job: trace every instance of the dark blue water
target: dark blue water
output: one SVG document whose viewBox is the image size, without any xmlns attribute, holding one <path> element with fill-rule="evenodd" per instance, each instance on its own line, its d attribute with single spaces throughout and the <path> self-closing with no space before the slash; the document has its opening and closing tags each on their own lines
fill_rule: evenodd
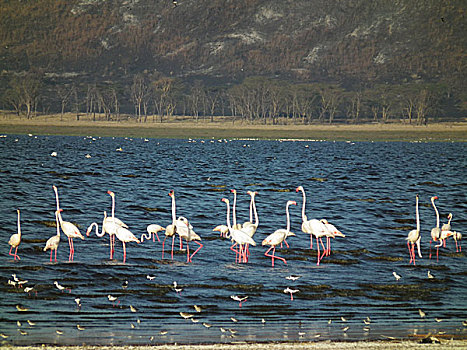
<svg viewBox="0 0 467 350">
<path fill-rule="evenodd" d="M 464 335 L 462 323 L 467 317 L 465 298 L 467 279 L 465 252 L 457 253 L 452 238 L 440 252 L 439 262 L 428 259 L 430 231 L 435 224 L 435 214 L 429 199 L 435 195 L 443 224 L 449 211 L 453 213 L 452 229 L 465 233 L 467 217 L 466 143 L 387 143 L 244 141 L 99 138 L 10 135 L 0 139 L 0 215 L 1 238 L 0 273 L 0 332 L 7 337 L 4 342 L 15 344 L 49 343 L 64 344 L 138 344 L 231 342 L 235 341 L 348 340 L 378 339 L 441 332 L 459 337 Z M 178 215 L 186 216 L 202 239 L 203 247 L 188 265 L 185 252 L 177 250 L 172 263 L 169 250 L 161 260 L 161 243 L 127 244 L 127 262 L 123 264 L 122 244 L 117 241 L 115 260 L 109 261 L 108 235 L 100 239 L 93 234 L 84 241 L 75 240 L 75 261 L 68 264 L 68 242 L 62 234 L 57 263 L 49 263 L 49 253 L 42 250 L 47 239 L 55 234 L 54 219 L 55 200 L 52 185 L 58 186 L 64 220 L 75 222 L 83 234 L 91 222 L 102 222 L 103 210 L 111 211 L 110 189 L 116 194 L 116 214 L 139 237 L 152 222 L 165 226 L 171 223 L 169 190 L 175 190 Z M 259 191 L 256 199 L 260 222 L 249 264 L 237 264 L 229 242 L 211 230 L 226 221 L 226 209 L 221 197 L 232 199 L 231 188 L 238 190 L 237 218 L 241 222 L 248 220 L 249 190 Z M 326 218 L 340 229 L 347 237 L 333 240 L 333 253 L 316 266 L 316 250 L 309 250 L 309 235 L 300 232 L 302 196 L 294 191 L 301 184 L 307 192 L 307 218 Z M 285 228 L 285 203 L 295 199 L 299 206 L 291 208 L 291 226 L 297 236 L 289 238 L 290 249 L 278 249 L 276 253 L 287 259 L 287 266 L 278 260 L 273 267 L 260 242 L 277 228 Z M 415 196 L 419 193 L 423 258 L 410 266 L 405 237 L 415 226 Z M 21 261 L 13 261 L 8 255 L 8 239 L 16 230 L 16 208 L 20 208 L 23 239 L 18 251 Z M 13 273 L 35 288 L 31 295 L 7 283 Z M 240 308 L 230 295 L 248 295 L 248 301 Z M 299 289 L 292 300 L 283 291 L 287 286 Z M 62 293 L 52 284 L 55 280 L 72 291 Z M 181 318 L 180 312 L 194 313 L 195 322 Z M 184 289 L 179 295 L 171 288 L 174 280 Z M 290 273 L 303 276 L 294 282 L 285 279 Z M 116 307 L 107 298 L 108 293 L 119 298 Z M 73 300 L 80 296 L 82 307 L 78 308 Z M 397 282 L 392 274 L 393 270 L 403 277 Z M 372 320 L 368 326 L 362 323 L 368 316 Z M 197 313 L 192 305 L 199 305 L 203 310 Z M 17 311 L 16 305 L 27 308 L 25 312 Z M 428 269 L 436 278 L 427 279 Z M 419 308 L 427 314 L 420 318 Z M 213 325 L 207 329 L 202 322 Z"/>
</svg>

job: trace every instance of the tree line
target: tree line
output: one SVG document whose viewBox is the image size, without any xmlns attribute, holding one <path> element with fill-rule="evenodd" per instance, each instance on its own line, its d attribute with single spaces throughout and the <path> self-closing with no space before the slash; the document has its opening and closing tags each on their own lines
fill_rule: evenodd
<svg viewBox="0 0 467 350">
<path fill-rule="evenodd" d="M 178 116 L 189 116 L 195 121 L 213 121 L 215 116 L 231 116 L 234 121 L 275 125 L 283 123 L 303 124 L 320 123 L 351 123 L 399 121 L 419 125 L 444 119 L 451 114 L 449 110 L 465 110 L 461 96 L 449 87 L 440 83 L 415 83 L 398 85 L 376 84 L 369 86 L 348 88 L 336 83 L 295 83 L 259 76 L 245 78 L 242 82 L 228 86 L 217 86 L 209 85 L 200 80 L 189 82 L 159 74 L 137 73 L 126 84 L 109 81 L 81 83 L 57 80 L 39 72 L 27 72 L 13 77 L 2 95 L 3 107 L 31 119 L 40 114 L 59 113 L 63 116 L 67 112 L 75 113 L 78 121 L 83 114 L 94 120 L 120 121 L 131 119 L 142 123 L 167 121 Z"/>
</svg>

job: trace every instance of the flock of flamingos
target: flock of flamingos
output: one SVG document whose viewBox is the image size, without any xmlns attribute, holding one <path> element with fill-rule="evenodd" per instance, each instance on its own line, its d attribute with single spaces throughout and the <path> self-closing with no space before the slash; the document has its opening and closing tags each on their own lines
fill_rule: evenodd
<svg viewBox="0 0 467 350">
<path fill-rule="evenodd" d="M 112 204 L 111 216 L 109 218 L 105 210 L 100 233 L 98 224 L 94 222 L 88 228 L 85 235 L 89 236 L 94 227 L 97 236 L 102 237 L 107 233 L 110 239 L 110 259 L 113 260 L 115 237 L 123 243 L 123 262 L 126 262 L 126 243 L 133 242 L 141 243 L 146 239 L 159 239 L 158 232 L 165 231 L 165 237 L 162 243 L 162 260 L 164 256 L 164 247 L 167 237 L 172 237 L 171 257 L 173 261 L 173 252 L 176 233 L 179 237 L 181 251 L 183 247 L 183 240 L 186 240 L 187 263 L 191 262 L 196 253 L 203 247 L 200 236 L 196 234 L 188 219 L 182 216 L 177 218 L 176 211 L 175 195 L 173 190 L 169 193 L 172 203 L 171 211 L 172 217 L 172 223 L 165 228 L 156 224 L 147 225 L 147 234 L 143 234 L 139 240 L 129 229 L 127 225 L 115 216 L 115 194 L 110 191 L 106 192 L 111 196 Z M 218 225 L 212 230 L 220 232 L 221 237 L 229 239 L 234 243 L 230 248 L 235 254 L 236 263 L 247 263 L 250 255 L 249 246 L 256 246 L 253 236 L 260 225 L 255 203 L 255 196 L 257 192 L 247 191 L 251 198 L 250 203 L 250 221 L 241 224 L 237 224 L 235 210 L 237 193 L 235 189 L 230 191 L 234 194 L 232 209 L 232 224 L 230 220 L 230 201 L 226 198 L 222 198 L 227 210 L 226 225 Z M 313 237 L 316 237 L 317 253 L 317 266 L 325 256 L 331 255 L 331 238 L 340 237 L 346 237 L 333 225 L 328 223 L 326 219 L 308 219 L 305 214 L 306 196 L 303 186 L 298 186 L 295 191 L 302 193 L 303 199 L 301 216 L 302 220 L 301 230 L 305 233 L 310 234 L 310 249 L 313 249 Z M 55 252 L 55 263 L 57 259 L 57 252 L 60 241 L 60 230 L 67 236 L 69 245 L 69 261 L 73 261 L 74 255 L 73 238 L 85 239 L 78 228 L 72 223 L 62 219 L 57 186 L 53 186 L 56 199 L 56 209 L 55 214 L 57 234 L 47 240 L 44 251 L 50 250 L 50 263 Z M 452 236 L 455 242 L 457 252 L 461 251 L 460 241 L 462 237 L 461 233 L 451 230 L 452 213 L 448 215 L 448 222 L 440 227 L 439 213 L 434 202 L 439 197 L 433 196 L 431 202 L 436 213 L 436 226 L 431 230 L 430 253 L 431 259 L 431 242 L 439 242 L 436 246 L 436 255 L 438 260 L 439 247 L 446 245 L 446 240 Z M 275 258 L 287 264 L 286 260 L 282 257 L 275 255 L 276 247 L 284 244 L 289 247 L 286 239 L 290 236 L 296 236 L 290 229 L 289 206 L 298 204 L 289 200 L 286 204 L 286 212 L 287 224 L 285 229 L 278 229 L 263 240 L 261 245 L 270 247 L 264 255 L 271 258 L 273 268 Z M 417 245 L 418 255 L 422 257 L 420 250 L 420 239 L 419 198 L 417 194 L 416 199 L 416 229 L 410 231 L 406 239 L 410 257 L 409 263 L 415 264 L 415 245 Z M 17 253 L 21 238 L 20 211 L 18 208 L 17 233 L 12 235 L 8 243 L 11 247 L 9 253 L 15 260 L 20 258 Z M 190 255 L 189 242 L 193 242 L 198 245 L 197 249 Z M 326 247 L 323 242 L 322 238 L 326 238 Z M 324 251 L 320 253 L 320 244 Z"/>
</svg>

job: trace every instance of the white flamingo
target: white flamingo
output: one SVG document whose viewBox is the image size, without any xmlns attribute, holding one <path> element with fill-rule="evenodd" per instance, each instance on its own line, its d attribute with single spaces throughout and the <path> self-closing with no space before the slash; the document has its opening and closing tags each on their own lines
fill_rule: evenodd
<svg viewBox="0 0 467 350">
<path fill-rule="evenodd" d="M 251 244 L 252 246 L 256 246 L 256 243 L 248 234 L 241 230 L 235 229 L 231 226 L 230 219 L 230 204 L 228 198 L 222 198 L 222 202 L 226 203 L 227 209 L 227 225 L 229 229 L 229 232 L 226 238 L 230 238 L 234 244 L 229 248 L 236 253 L 236 262 L 247 262 L 246 253 L 243 248 L 244 244 Z M 239 251 L 233 248 L 237 245 L 239 246 Z"/>
<path fill-rule="evenodd" d="M 144 240 L 144 239 L 148 240 L 152 238 L 153 242 L 155 242 L 155 237 L 157 237 L 159 243 L 160 241 L 160 240 L 158 236 L 158 232 L 164 231 L 166 229 L 161 226 L 157 224 L 151 224 L 147 226 L 147 234 L 143 233 L 140 239 L 142 243 Z"/>
<path fill-rule="evenodd" d="M 21 241 L 21 234 L 20 215 L 20 211 L 21 210 L 17 209 L 17 233 L 11 235 L 9 240 L 8 243 L 11 247 L 10 248 L 9 255 L 14 257 L 14 260 L 18 259 L 19 260 L 21 259 L 20 258 L 17 254 L 18 246 L 20 245 Z M 15 251 L 13 255 L 11 252 L 14 247 Z"/>
<path fill-rule="evenodd" d="M 84 240 L 84 236 L 81 234 L 79 230 L 73 223 L 66 221 L 63 220 L 61 215 L 61 211 L 59 207 L 59 202 L 58 191 L 56 186 L 53 186 L 54 191 L 56 196 L 56 200 L 58 213 L 58 220 L 59 218 L 60 227 L 64 233 L 68 238 L 69 245 L 70 249 L 69 257 L 69 261 L 73 261 L 74 259 L 74 249 L 73 238 L 79 238 L 83 240 Z"/>
<path fill-rule="evenodd" d="M 256 207 L 255 200 L 255 196 L 259 193 L 255 191 L 247 191 L 251 198 L 250 201 L 250 209 L 249 207 L 250 215 L 250 221 L 244 223 L 242 226 L 241 230 L 246 233 L 251 237 L 254 235 L 259 225 L 259 219 Z M 247 243 L 245 246 L 246 255 L 247 261 L 250 254 L 249 250 L 249 246 Z M 253 213 L 254 212 L 255 221 L 253 224 Z M 286 240 L 284 240 L 284 242 L 287 246 L 288 247 Z M 281 246 L 282 248 L 282 244 L 281 242 Z"/>
<path fill-rule="evenodd" d="M 453 238 L 455 242 L 456 246 L 456 252 L 461 252 L 461 246 L 462 234 L 460 232 L 454 231 L 453 232 Z"/>
<path fill-rule="evenodd" d="M 451 231 L 451 221 L 453 217 L 452 213 L 449 213 L 447 217 L 448 218 L 448 222 L 444 224 L 443 223 L 441 230 L 444 231 Z"/>
<path fill-rule="evenodd" d="M 274 267 L 274 259 L 278 259 L 282 261 L 287 265 L 286 259 L 275 255 L 276 246 L 282 243 L 287 237 L 296 235 L 292 232 L 290 232 L 290 223 L 289 206 L 298 204 L 294 201 L 288 201 L 286 204 L 286 216 L 287 224 L 286 229 L 279 229 L 265 238 L 262 243 L 262 245 L 268 245 L 271 247 L 265 252 L 264 256 L 271 257 L 272 261 L 272 267 Z M 273 250 L 272 254 L 269 254 L 272 248 Z"/>
<path fill-rule="evenodd" d="M 435 200 L 439 198 L 437 196 L 433 196 L 432 198 L 431 196 L 431 202 L 436 214 L 436 227 L 432 228 L 431 230 L 430 249 L 429 258 L 431 259 L 432 254 L 431 251 L 431 247 L 432 241 L 436 242 L 440 239 L 441 235 L 440 222 L 439 213 L 435 204 Z M 438 260 L 439 248 L 437 248 L 436 257 L 437 255 L 437 262 Z"/>
<path fill-rule="evenodd" d="M 187 244 L 187 263 L 192 262 L 192 260 L 193 256 L 204 246 L 198 241 L 202 241 L 200 236 L 196 234 L 188 220 L 184 217 L 179 217 L 177 221 L 180 221 L 184 223 L 184 225 L 177 225 L 176 228 L 177 232 L 181 238 L 186 240 Z M 190 255 L 189 248 L 189 242 L 194 242 L 199 245 L 199 246 L 194 253 Z"/>
<path fill-rule="evenodd" d="M 53 236 L 48 239 L 44 248 L 43 251 L 48 251 L 46 250 L 50 249 L 50 262 L 52 262 L 52 254 L 54 250 L 55 252 L 55 262 L 57 262 L 57 252 L 60 241 L 60 226 L 58 216 L 58 212 L 64 209 L 60 209 L 56 211 L 55 212 L 57 234 Z"/>
<path fill-rule="evenodd" d="M 212 230 L 215 231 L 216 231 L 220 233 L 220 237 L 225 237 L 229 231 L 227 225 L 220 224 L 222 225 L 218 225 Z"/>
<path fill-rule="evenodd" d="M 233 205 L 232 210 L 232 216 L 233 220 L 232 227 L 235 229 L 242 229 L 242 225 L 241 224 L 237 224 L 236 217 L 236 206 L 237 196 L 237 192 L 235 189 L 231 189 L 231 191 L 234 195 Z"/>
<path fill-rule="evenodd" d="M 335 237 L 345 237 L 345 235 L 340 231 L 332 224 L 331 224 L 325 219 L 321 219 L 320 222 L 322 222 L 325 226 L 329 233 L 326 236 L 327 243 L 326 256 L 329 256 L 331 251 L 331 241 L 332 235 Z"/>
<path fill-rule="evenodd" d="M 113 258 L 115 243 L 115 232 L 111 232 L 106 229 L 106 224 L 109 220 L 109 222 L 117 225 L 127 229 L 129 228 L 126 224 L 115 216 L 115 210 L 116 206 L 115 193 L 109 190 L 107 192 L 111 197 L 112 202 L 112 206 L 111 217 L 107 217 L 107 213 L 104 210 L 103 230 L 108 233 L 109 233 L 110 245 L 110 260 L 114 259 Z"/>
<path fill-rule="evenodd" d="M 414 248 L 415 244 L 417 244 L 418 254 L 421 259 L 422 257 L 420 250 L 420 241 L 421 239 L 420 230 L 419 209 L 418 211 L 419 197 L 417 193 L 416 198 L 416 223 L 417 227 L 415 230 L 411 230 L 409 233 L 407 238 L 406 238 L 410 256 L 410 259 L 409 264 L 413 261 L 414 266 L 415 264 L 415 255 Z"/>
<path fill-rule="evenodd" d="M 134 234 L 126 228 L 116 225 L 115 226 L 115 236 L 122 242 L 124 254 L 123 263 L 125 263 L 126 259 L 126 243 L 133 242 L 135 242 L 139 244 L 140 242 Z"/>
<path fill-rule="evenodd" d="M 310 249 L 312 249 L 312 244 L 313 236 L 316 236 L 318 254 L 317 259 L 317 266 L 326 253 L 326 249 L 323 244 L 321 238 L 328 235 L 334 239 L 334 234 L 327 230 L 326 226 L 319 220 L 315 219 L 308 220 L 305 211 L 306 201 L 306 197 L 304 189 L 301 185 L 296 188 L 296 192 L 301 191 L 303 196 L 302 213 L 302 232 L 310 234 Z M 320 242 L 323 248 L 323 256 L 320 255 L 320 251 L 319 242 Z"/>
</svg>

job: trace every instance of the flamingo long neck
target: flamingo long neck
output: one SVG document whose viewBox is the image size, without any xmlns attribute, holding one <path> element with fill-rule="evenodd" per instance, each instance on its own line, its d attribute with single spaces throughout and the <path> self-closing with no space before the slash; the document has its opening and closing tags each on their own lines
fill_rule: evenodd
<svg viewBox="0 0 467 350">
<path fill-rule="evenodd" d="M 236 227 L 236 204 L 237 194 L 235 190 L 234 193 L 234 197 L 232 213 L 233 219 L 233 226 Z"/>
<path fill-rule="evenodd" d="M 255 199 L 255 194 L 253 194 L 252 199 L 253 207 L 255 218 L 255 226 L 259 227 L 259 219 L 257 211 L 255 202 L 254 197 Z M 250 219 L 251 220 L 252 220 L 251 216 Z"/>
<path fill-rule="evenodd" d="M 306 199 L 305 191 L 302 188 L 301 191 L 303 196 L 302 213 L 302 220 L 303 222 L 307 221 L 307 218 L 305 213 Z"/>
<path fill-rule="evenodd" d="M 287 225 L 286 229 L 287 235 L 290 231 L 290 220 L 289 209 L 290 203 L 287 203 L 286 208 Z"/>
<path fill-rule="evenodd" d="M 21 237 L 21 233 L 20 218 L 20 210 L 17 210 L 17 232 L 20 237 Z"/>
<path fill-rule="evenodd" d="M 116 217 L 115 216 L 115 196 L 113 196 L 115 195 L 111 196 L 112 200 L 112 218 Z"/>
<path fill-rule="evenodd" d="M 250 193 L 251 198 L 250 202 L 249 211 L 249 222 L 253 223 L 253 208 L 254 198 L 254 194 L 252 193 Z"/>
<path fill-rule="evenodd" d="M 440 226 L 440 222 L 439 213 L 436 206 L 435 205 L 435 199 L 432 199 L 432 204 L 436 213 L 437 221 L 436 227 L 439 228 Z"/>
<path fill-rule="evenodd" d="M 418 206 L 419 200 L 417 195 L 416 200 L 416 219 L 417 227 L 417 231 L 420 232 L 420 228 L 419 211 Z"/>
<path fill-rule="evenodd" d="M 176 223 L 176 208 L 175 197 L 173 193 L 172 196 L 172 222 L 174 226 Z"/>
<path fill-rule="evenodd" d="M 448 224 L 449 226 L 452 218 L 452 215 L 450 215 L 448 219 Z"/>
<path fill-rule="evenodd" d="M 54 186 L 53 188 L 55 193 L 56 199 L 56 203 L 57 209 L 56 208 L 57 212 L 60 208 L 59 207 L 59 200 L 58 191 L 56 187 Z"/>
<path fill-rule="evenodd" d="M 60 236 L 60 229 L 59 224 L 60 226 L 59 220 L 59 216 L 58 218 L 59 213 L 57 210 L 55 214 L 56 219 L 57 235 L 59 238 Z"/>
<path fill-rule="evenodd" d="M 102 224 L 101 232 L 99 234 L 98 225 L 98 224 L 94 222 L 89 226 L 91 227 L 95 226 L 96 236 L 101 237 L 103 237 L 104 236 L 106 232 L 105 232 Z"/>
</svg>

